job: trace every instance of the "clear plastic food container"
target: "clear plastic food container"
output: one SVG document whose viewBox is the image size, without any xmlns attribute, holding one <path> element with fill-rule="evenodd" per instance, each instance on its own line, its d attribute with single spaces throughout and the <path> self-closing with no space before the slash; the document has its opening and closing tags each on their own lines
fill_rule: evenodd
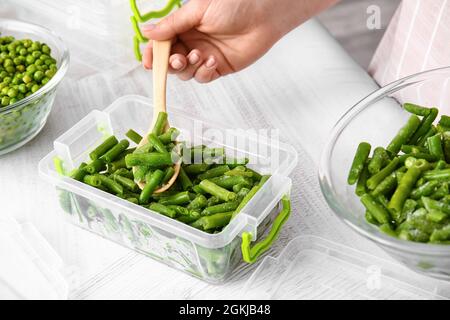
<svg viewBox="0 0 450 320">
<path fill-rule="evenodd" d="M 432 279 L 413 273 L 402 266 L 327 240 L 316 236 L 302 236 L 292 239 L 277 258 L 267 256 L 248 280 L 242 291 L 242 298 L 249 299 L 327 299 L 333 300 L 354 299 L 386 299 L 401 300 L 450 299 L 450 285 L 446 282 Z"/>
<path fill-rule="evenodd" d="M 180 129 L 182 133 L 179 139 L 189 141 L 193 143 L 225 148 L 227 156 L 240 157 L 248 157 L 250 161 L 248 166 L 264 174 L 271 173 L 271 177 L 251 200 L 223 231 L 217 234 L 208 234 L 184 224 L 59 174 L 54 165 L 54 159 L 61 165 L 60 170 L 68 172 L 87 159 L 89 151 L 101 142 L 105 135 L 113 134 L 122 139 L 129 128 L 133 128 L 139 132 L 146 132 L 152 116 L 152 106 L 148 99 L 138 96 L 126 96 L 119 99 L 103 111 L 93 111 L 54 142 L 54 150 L 39 162 L 39 171 L 41 176 L 56 187 L 59 200 L 65 216 L 71 222 L 81 227 L 199 278 L 212 283 L 224 282 L 240 261 L 253 262 L 272 244 L 290 213 L 289 203 L 284 197 L 289 195 L 292 180 L 288 176 L 297 164 L 297 152 L 289 145 L 253 134 L 244 134 L 243 131 L 227 130 L 203 121 L 193 118 L 184 112 L 171 107 L 169 117 L 171 125 Z M 256 246 L 250 243 L 258 240 Z M 226 135 L 227 143 L 222 142 Z"/>
</svg>

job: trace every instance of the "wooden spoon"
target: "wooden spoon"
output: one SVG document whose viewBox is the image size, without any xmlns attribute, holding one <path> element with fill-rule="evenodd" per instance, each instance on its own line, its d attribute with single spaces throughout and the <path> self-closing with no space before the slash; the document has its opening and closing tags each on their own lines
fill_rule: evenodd
<svg viewBox="0 0 450 320">
<path fill-rule="evenodd" d="M 154 40 L 153 43 L 153 120 L 148 132 L 139 143 L 138 148 L 148 143 L 148 134 L 151 133 L 159 113 L 162 112 L 166 112 L 166 89 L 168 66 L 171 45 L 171 41 L 158 41 Z M 181 166 L 181 160 L 174 165 L 174 174 L 166 184 L 160 188 L 154 191 L 154 193 L 162 193 L 171 187 L 176 180 L 179 174 Z M 142 190 L 145 186 L 145 182 L 138 182 L 138 185 Z M 169 127 L 167 122 L 165 129 L 166 131 Z"/>
</svg>

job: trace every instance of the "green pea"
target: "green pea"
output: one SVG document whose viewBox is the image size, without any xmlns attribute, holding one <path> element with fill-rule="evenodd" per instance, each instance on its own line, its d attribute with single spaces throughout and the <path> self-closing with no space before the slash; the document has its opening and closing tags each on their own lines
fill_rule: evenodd
<svg viewBox="0 0 450 320">
<path fill-rule="evenodd" d="M 32 81 L 32 77 L 31 79 L 30 75 L 26 74 L 25 75 L 22 79 L 23 82 L 27 84 L 31 82 Z"/>
<path fill-rule="evenodd" d="M 34 51 L 32 54 L 32 56 L 36 59 L 40 57 L 41 56 L 41 52 L 37 51 Z"/>
<path fill-rule="evenodd" d="M 20 55 L 22 56 L 26 56 L 28 52 L 27 51 L 25 48 L 22 48 L 19 52 Z"/>
<path fill-rule="evenodd" d="M 18 99 L 16 98 L 11 98 L 10 101 L 9 105 L 10 105 L 14 104 L 18 102 Z"/>
<path fill-rule="evenodd" d="M 6 68 L 10 66 L 13 66 L 14 64 L 13 60 L 11 59 L 6 59 L 3 64 L 4 67 Z"/>
<path fill-rule="evenodd" d="M 43 64 L 44 62 L 40 59 L 36 59 L 34 63 L 36 66 L 39 66 Z"/>
<path fill-rule="evenodd" d="M 16 89 L 12 88 L 11 87 L 8 91 L 7 95 L 11 98 L 15 98 L 16 97 L 18 92 L 17 91 Z"/>
<path fill-rule="evenodd" d="M 44 78 L 44 73 L 41 71 L 36 71 L 34 74 L 34 80 L 39 82 L 40 81 Z"/>
<path fill-rule="evenodd" d="M 43 85 L 47 84 L 50 79 L 48 77 L 44 77 L 41 82 L 42 86 Z"/>
<path fill-rule="evenodd" d="M 42 49 L 42 52 L 46 54 L 50 54 L 51 53 L 51 49 L 46 45 L 43 45 L 41 51 Z"/>
<path fill-rule="evenodd" d="M 30 65 L 34 63 L 35 62 L 35 58 L 31 55 L 28 55 L 26 58 L 26 63 Z"/>
<path fill-rule="evenodd" d="M 10 102 L 10 98 L 6 96 L 2 98 L 1 101 L 1 105 L 4 106 L 8 106 Z"/>
<path fill-rule="evenodd" d="M 31 88 L 31 92 L 34 93 L 40 89 L 40 86 L 36 84 L 32 86 L 34 87 Z"/>
<path fill-rule="evenodd" d="M 49 78 L 52 78 L 55 74 L 56 73 L 52 70 L 50 69 L 46 71 L 45 72 L 45 76 Z"/>
<path fill-rule="evenodd" d="M 18 91 L 21 93 L 25 93 L 27 92 L 27 88 L 25 84 L 20 84 L 18 87 Z"/>
</svg>

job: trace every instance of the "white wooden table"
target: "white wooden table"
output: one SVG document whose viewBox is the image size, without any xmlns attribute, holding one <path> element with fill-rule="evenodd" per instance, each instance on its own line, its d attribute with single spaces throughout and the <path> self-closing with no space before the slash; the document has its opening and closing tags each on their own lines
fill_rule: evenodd
<svg viewBox="0 0 450 320">
<path fill-rule="evenodd" d="M 292 198 L 293 213 L 270 254 L 275 255 L 294 237 L 303 234 L 313 234 L 357 247 L 362 250 L 385 257 L 384 253 L 373 244 L 358 236 L 340 222 L 326 205 L 319 190 L 316 170 L 321 149 L 333 124 L 344 111 L 376 88 L 375 83 L 343 50 L 318 22 L 310 21 L 284 38 L 262 59 L 253 66 L 242 72 L 208 85 L 181 82 L 175 79 L 170 80 L 169 105 L 181 106 L 194 114 L 201 114 L 231 127 L 252 128 L 278 128 L 283 140 L 292 144 L 299 153 L 299 163 L 292 176 L 294 183 Z M 0 211 L 12 213 L 17 219 L 32 221 L 69 266 L 77 270 L 78 276 L 74 281 L 70 298 L 78 299 L 113 298 L 136 299 L 152 299 L 236 298 L 255 266 L 242 267 L 230 282 L 222 286 L 212 286 L 66 223 L 62 219 L 53 188 L 38 177 L 37 162 L 52 149 L 52 141 L 93 109 L 103 109 L 118 97 L 127 94 L 151 95 L 151 75 L 139 67 L 127 75 L 114 79 L 98 75 L 86 78 L 77 83 L 67 80 L 61 86 L 52 112 L 42 133 L 21 149 L 0 158 Z"/>
</svg>

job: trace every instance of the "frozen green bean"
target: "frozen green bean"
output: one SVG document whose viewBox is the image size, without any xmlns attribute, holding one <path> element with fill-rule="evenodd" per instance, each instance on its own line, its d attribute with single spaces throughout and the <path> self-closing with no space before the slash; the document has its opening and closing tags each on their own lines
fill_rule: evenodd
<svg viewBox="0 0 450 320">
<path fill-rule="evenodd" d="M 365 142 L 361 142 L 358 146 L 351 166 L 347 181 L 348 181 L 348 184 L 352 185 L 356 183 L 360 175 L 364 168 L 365 164 L 367 161 L 370 151 L 371 147 L 369 143 Z"/>
<path fill-rule="evenodd" d="M 92 161 L 100 158 L 102 156 L 108 151 L 115 146 L 118 142 L 117 138 L 115 136 L 111 136 L 108 138 L 101 144 L 92 151 L 89 155 Z"/>
</svg>

